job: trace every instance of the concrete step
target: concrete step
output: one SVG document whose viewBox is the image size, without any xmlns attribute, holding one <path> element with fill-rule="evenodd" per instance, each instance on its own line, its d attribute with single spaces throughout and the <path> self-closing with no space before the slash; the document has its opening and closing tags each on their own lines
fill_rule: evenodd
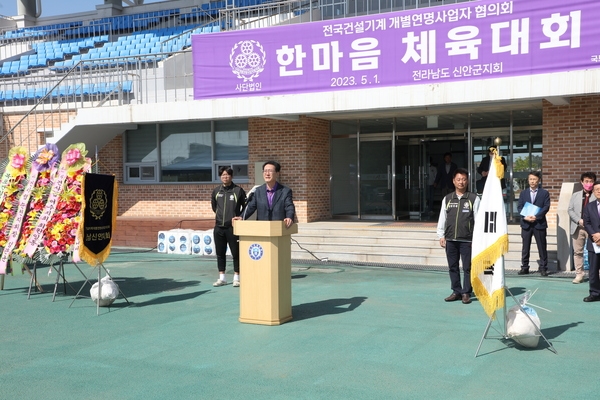
<svg viewBox="0 0 600 400">
<path fill-rule="evenodd" d="M 445 250 L 439 246 L 435 224 L 419 223 L 404 224 L 391 222 L 336 222 L 328 221 L 299 225 L 298 234 L 293 235 L 292 258 L 298 260 L 324 260 L 354 263 L 397 264 L 442 266 L 447 264 Z M 505 256 L 506 269 L 520 269 L 521 247 L 520 227 L 509 224 L 509 251 Z M 549 269 L 556 268 L 556 234 L 548 233 Z M 537 247 L 532 243 L 531 264 L 534 270 L 537 259 Z"/>
</svg>

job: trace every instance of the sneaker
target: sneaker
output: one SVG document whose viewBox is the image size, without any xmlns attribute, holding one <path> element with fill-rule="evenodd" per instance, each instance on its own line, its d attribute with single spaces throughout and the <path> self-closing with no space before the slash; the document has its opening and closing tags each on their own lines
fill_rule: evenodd
<svg viewBox="0 0 600 400">
<path fill-rule="evenodd" d="M 218 280 L 214 283 L 213 284 L 214 287 L 224 286 L 227 285 L 227 282 L 219 279 L 220 280 Z"/>
<path fill-rule="evenodd" d="M 576 275 L 575 279 L 573 279 L 572 283 L 577 284 L 579 284 L 583 282 L 584 280 L 584 276 L 582 275 Z"/>
<path fill-rule="evenodd" d="M 236 280 L 234 280 L 233 283 L 233 287 L 240 287 L 240 281 Z"/>
</svg>

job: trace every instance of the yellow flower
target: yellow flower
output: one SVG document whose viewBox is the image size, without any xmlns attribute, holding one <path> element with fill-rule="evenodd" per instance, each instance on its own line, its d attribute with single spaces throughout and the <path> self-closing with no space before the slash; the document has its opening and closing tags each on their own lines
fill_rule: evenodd
<svg viewBox="0 0 600 400">
<path fill-rule="evenodd" d="M 52 228 L 50 232 L 52 236 L 56 237 L 57 239 L 59 238 L 61 233 L 64 229 L 64 225 L 60 223 L 56 223 Z"/>
<path fill-rule="evenodd" d="M 38 201 L 42 199 L 44 194 L 44 188 L 40 187 L 35 187 L 32 192 L 32 196 L 34 200 Z"/>
</svg>

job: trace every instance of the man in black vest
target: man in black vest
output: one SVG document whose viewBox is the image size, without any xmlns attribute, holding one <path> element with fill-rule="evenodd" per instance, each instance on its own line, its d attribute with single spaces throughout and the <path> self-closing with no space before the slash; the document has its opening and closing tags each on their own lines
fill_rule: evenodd
<svg viewBox="0 0 600 400">
<path fill-rule="evenodd" d="M 446 302 L 461 300 L 463 304 L 471 304 L 471 294 L 472 290 L 470 277 L 472 240 L 474 225 L 474 218 L 478 210 L 480 199 L 476 194 L 467 191 L 468 183 L 468 171 L 462 168 L 457 168 L 453 175 L 453 183 L 455 191 L 446 195 L 443 199 L 438 222 L 437 231 L 441 247 L 445 248 L 448 263 L 452 294 L 445 299 Z M 463 283 L 461 287 L 459 262 L 462 258 L 464 277 Z"/>
</svg>

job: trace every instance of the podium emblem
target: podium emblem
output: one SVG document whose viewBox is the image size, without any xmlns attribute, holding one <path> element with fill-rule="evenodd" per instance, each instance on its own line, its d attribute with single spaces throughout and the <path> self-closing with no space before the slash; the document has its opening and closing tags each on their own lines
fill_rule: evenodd
<svg viewBox="0 0 600 400">
<path fill-rule="evenodd" d="M 255 243 L 250 245 L 248 252 L 251 259 L 256 261 L 260 260 L 263 256 L 264 252 L 262 247 L 259 243 Z"/>
</svg>

